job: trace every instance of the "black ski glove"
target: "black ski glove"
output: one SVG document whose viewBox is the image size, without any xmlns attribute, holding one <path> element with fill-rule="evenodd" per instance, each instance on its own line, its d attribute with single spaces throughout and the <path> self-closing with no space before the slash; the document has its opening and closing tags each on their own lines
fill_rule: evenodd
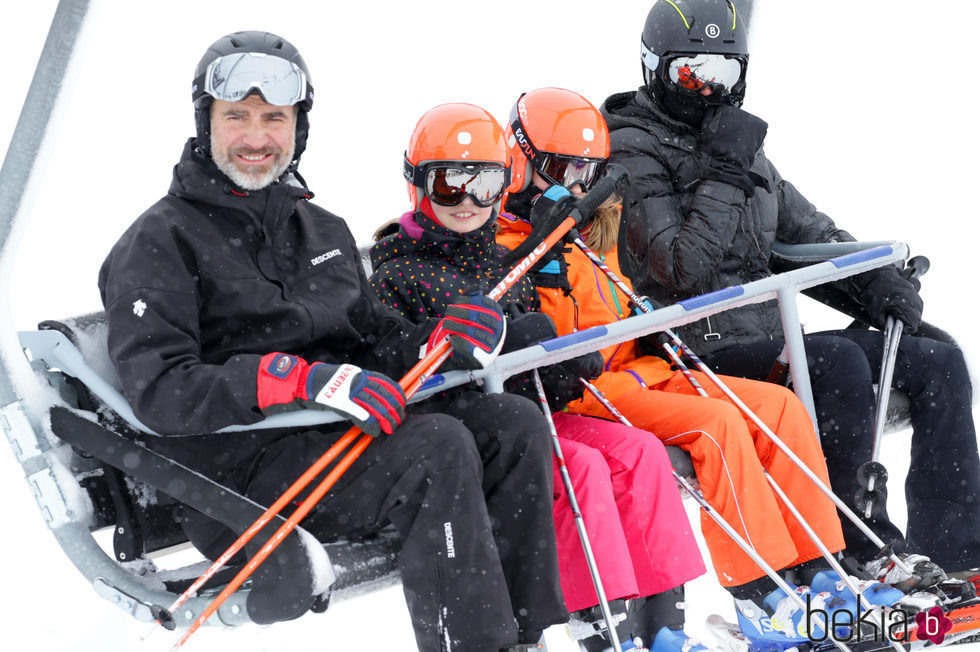
<svg viewBox="0 0 980 652">
<path fill-rule="evenodd" d="M 601 354 L 597 352 L 591 352 L 538 370 L 550 409 L 554 412 L 561 411 L 570 403 L 583 397 L 585 389 L 579 379 L 593 380 L 603 372 L 604 360 Z"/>
<path fill-rule="evenodd" d="M 739 108 L 729 105 L 722 105 L 707 112 L 701 126 L 701 144 L 711 160 L 702 174 L 702 178 L 717 180 L 742 188 L 747 195 L 752 196 L 757 186 L 765 187 L 768 191 L 772 190 L 767 180 L 750 169 L 761 148 L 769 127 L 765 121 Z"/>
<path fill-rule="evenodd" d="M 452 356 L 441 366 L 444 371 L 455 369 L 479 369 L 488 367 L 500 352 L 506 336 L 506 323 L 501 306 L 488 296 L 484 296 L 479 288 L 467 288 L 464 294 L 446 308 L 444 316 L 430 335 L 422 357 L 431 350 L 447 335 L 451 336 Z"/>
<path fill-rule="evenodd" d="M 875 321 L 874 325 L 880 328 L 884 325 L 887 316 L 890 315 L 903 322 L 905 333 L 912 334 L 917 331 L 921 323 L 922 318 L 923 302 L 918 293 L 917 279 L 911 281 L 903 277 L 895 267 L 890 265 L 877 270 L 863 273 L 855 277 L 855 286 L 858 291 L 857 297 L 867 310 L 869 317 Z"/>
<path fill-rule="evenodd" d="M 540 312 L 528 311 L 515 302 L 504 307 L 507 317 L 507 335 L 500 353 L 507 353 L 528 347 L 545 340 L 557 337 L 556 327 L 549 315 Z"/>
<path fill-rule="evenodd" d="M 585 388 L 577 379 L 581 377 L 591 380 L 598 377 L 602 373 L 605 361 L 597 351 L 556 364 L 540 368 L 539 373 L 551 411 L 560 411 L 569 403 L 582 397 Z M 544 313 L 526 311 L 517 304 L 509 304 L 506 308 L 508 315 L 507 338 L 502 353 L 518 350 L 558 336 L 551 317 Z M 533 395 L 533 391 L 529 387 L 525 390 Z M 528 396 L 536 400 L 538 396 Z"/>
<path fill-rule="evenodd" d="M 575 199 L 566 188 L 558 185 L 553 185 L 537 197 L 532 204 L 529 218 L 533 228 L 537 228 L 541 224 L 551 224 L 556 226 L 570 214 L 575 206 Z M 531 269 L 532 273 L 540 271 L 554 261 L 563 259 L 563 255 L 566 249 L 566 242 L 562 239 L 550 248 L 535 264 Z M 578 227 L 584 227 L 584 223 Z"/>
</svg>

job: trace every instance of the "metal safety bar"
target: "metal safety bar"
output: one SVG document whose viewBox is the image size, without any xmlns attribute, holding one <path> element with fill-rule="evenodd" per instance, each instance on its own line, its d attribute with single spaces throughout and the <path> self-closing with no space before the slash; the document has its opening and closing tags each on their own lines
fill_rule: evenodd
<svg viewBox="0 0 980 652">
<path fill-rule="evenodd" d="M 457 371 L 434 375 L 413 398 L 413 402 L 424 399 L 442 391 L 474 381 L 482 381 L 487 392 L 503 392 L 503 382 L 511 376 L 545 365 L 553 364 L 616 344 L 685 324 L 738 306 L 776 299 L 781 313 L 794 389 L 813 418 L 815 414 L 798 315 L 797 296 L 800 291 L 821 284 L 835 281 L 888 264 L 902 263 L 908 255 L 908 247 L 904 243 L 892 242 L 886 244 L 872 243 L 869 248 L 857 249 L 858 243 L 841 243 L 849 253 L 818 263 L 739 286 L 734 286 L 679 302 L 647 314 L 636 315 L 608 325 L 598 326 L 556 338 L 500 356 L 486 369 L 474 371 Z M 19 332 L 21 345 L 30 352 L 31 358 L 79 379 L 99 398 L 136 429 L 151 434 L 155 433 L 137 419 L 122 394 L 91 367 L 63 333 L 48 330 Z M 339 421 L 340 417 L 329 411 L 299 410 L 273 416 L 251 425 L 225 427 L 222 431 L 311 426 Z M 838 244 L 824 245 L 802 245 L 808 252 L 822 246 L 828 252 L 839 251 Z"/>
</svg>

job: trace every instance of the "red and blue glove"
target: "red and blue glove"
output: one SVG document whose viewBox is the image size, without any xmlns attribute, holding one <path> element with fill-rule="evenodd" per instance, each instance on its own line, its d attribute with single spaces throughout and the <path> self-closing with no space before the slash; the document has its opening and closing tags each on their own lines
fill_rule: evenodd
<svg viewBox="0 0 980 652">
<path fill-rule="evenodd" d="M 281 353 L 270 353 L 261 358 L 257 378 L 257 396 L 259 408 L 268 415 L 304 408 L 332 410 L 351 420 L 364 432 L 375 437 L 383 433 L 390 435 L 405 419 L 406 398 L 402 389 L 396 382 L 383 374 L 367 371 L 350 364 L 308 363 L 299 357 Z"/>
<path fill-rule="evenodd" d="M 458 303 L 447 306 L 445 317 L 440 321 L 428 340 L 427 352 L 447 335 L 451 336 L 450 342 L 453 350 L 452 361 L 454 367 L 468 369 L 481 369 L 490 365 L 500 352 L 506 332 L 506 324 L 502 309 L 496 301 L 477 291 L 465 294 Z"/>
</svg>

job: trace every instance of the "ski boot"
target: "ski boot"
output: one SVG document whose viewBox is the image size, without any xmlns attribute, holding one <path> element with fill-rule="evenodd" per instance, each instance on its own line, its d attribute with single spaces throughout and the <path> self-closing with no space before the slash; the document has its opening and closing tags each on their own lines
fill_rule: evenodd
<svg viewBox="0 0 980 652">
<path fill-rule="evenodd" d="M 593 607 L 573 612 L 570 617 L 567 627 L 570 636 L 579 643 L 580 649 L 584 652 L 603 651 L 610 645 L 607 630 L 607 624 L 599 605 Z M 618 629 L 621 623 L 626 620 L 628 609 L 626 601 L 621 599 L 609 601 L 609 608 L 615 625 Z"/>
<path fill-rule="evenodd" d="M 620 643 L 620 652 L 650 652 L 648 648 L 643 646 L 641 638 L 630 638 Z M 612 646 L 610 646 L 602 652 L 615 652 Z"/>
<path fill-rule="evenodd" d="M 980 587 L 980 570 L 975 569 L 966 570 L 948 573 L 948 579 L 944 582 L 939 583 L 936 587 L 936 592 L 940 597 L 944 608 L 956 607 L 961 604 L 976 600 L 978 591 Z"/>
<path fill-rule="evenodd" d="M 883 637 L 887 626 L 895 622 L 888 619 L 889 612 L 893 609 L 899 609 L 913 617 L 919 611 L 935 606 L 935 602 L 922 602 L 887 584 L 871 580 L 849 576 L 850 584 L 856 588 L 860 596 L 856 596 L 837 572 L 828 569 L 817 573 L 814 577 L 810 587 L 813 592 L 830 594 L 838 601 L 830 609 L 849 612 L 847 620 L 843 621 L 832 611 L 831 622 L 838 624 L 835 634 L 841 639 L 848 640 L 855 638 L 876 640 Z"/>
<path fill-rule="evenodd" d="M 874 606 L 891 607 L 904 598 L 906 594 L 894 587 L 887 584 L 871 580 L 863 580 L 853 576 L 848 576 L 852 583 L 860 592 L 864 609 Z M 819 593 L 825 592 L 843 601 L 843 607 L 853 612 L 858 612 L 857 598 L 837 572 L 828 569 L 818 572 L 814 577 L 810 587 L 812 592 Z"/>
<path fill-rule="evenodd" d="M 580 640 L 604 633 L 608 627 L 600 606 L 596 606 L 572 612 L 567 626 L 569 633 L 573 639 Z M 608 605 L 615 625 L 618 625 L 627 618 L 627 605 L 625 600 L 617 599 L 609 601 Z"/>
<path fill-rule="evenodd" d="M 665 626 L 658 631 L 649 652 L 709 652 L 717 650 L 688 635 L 681 629 L 672 629 Z"/>
<path fill-rule="evenodd" d="M 738 627 L 747 642 L 747 649 L 753 652 L 776 652 L 793 647 L 808 648 L 813 640 L 821 641 L 827 638 L 827 616 L 841 601 L 827 593 L 815 594 L 808 586 L 795 588 L 795 592 L 808 606 L 806 612 L 781 589 L 776 589 L 760 600 L 735 599 Z"/>
</svg>

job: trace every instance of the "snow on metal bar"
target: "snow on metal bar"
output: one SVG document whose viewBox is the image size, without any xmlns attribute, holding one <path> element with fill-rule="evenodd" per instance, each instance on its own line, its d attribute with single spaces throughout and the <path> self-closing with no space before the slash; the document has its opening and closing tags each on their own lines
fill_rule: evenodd
<svg viewBox="0 0 980 652">
<path fill-rule="evenodd" d="M 68 375 L 78 379 L 121 417 L 136 428 L 149 434 L 157 434 L 139 421 L 133 412 L 131 407 L 119 391 L 95 371 L 63 333 L 51 330 L 25 331 L 19 333 L 21 346 L 28 350 L 35 360 L 42 360 L 51 368 L 58 369 Z"/>
</svg>

